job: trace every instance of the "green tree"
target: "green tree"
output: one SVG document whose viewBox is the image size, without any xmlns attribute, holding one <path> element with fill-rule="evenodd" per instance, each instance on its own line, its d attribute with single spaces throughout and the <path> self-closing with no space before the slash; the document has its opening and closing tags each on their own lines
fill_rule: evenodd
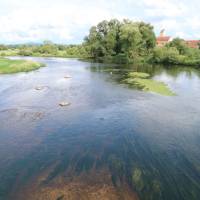
<svg viewBox="0 0 200 200">
<path fill-rule="evenodd" d="M 137 24 L 130 21 L 124 21 L 124 22 L 120 29 L 120 38 L 121 48 L 121 52 L 126 54 L 128 57 L 129 58 L 135 58 L 139 56 L 140 46 L 142 42 L 142 36 L 140 32 L 139 27 Z"/>
<path fill-rule="evenodd" d="M 7 50 L 8 48 L 8 46 L 1 44 L 0 45 L 0 50 Z"/>
<path fill-rule="evenodd" d="M 169 47 L 174 47 L 178 50 L 181 55 L 183 55 L 187 54 L 188 50 L 188 48 L 184 40 L 179 38 L 175 38 L 174 40 L 169 43 Z"/>
<path fill-rule="evenodd" d="M 43 54 L 46 54 L 55 55 L 58 50 L 58 47 L 50 41 L 49 40 L 45 40 L 41 46 L 39 48 L 38 46 L 38 51 Z"/>
<path fill-rule="evenodd" d="M 128 20 L 124 20 L 121 22 L 115 19 L 109 21 L 105 21 L 100 22 L 97 26 L 93 26 L 90 30 L 89 35 L 85 39 L 85 44 L 89 51 L 90 56 L 95 59 L 108 58 L 108 57 L 113 58 L 126 57 L 127 61 L 136 59 L 139 57 L 147 55 L 155 46 L 155 35 L 153 31 L 153 27 L 149 24 L 135 22 Z"/>
</svg>

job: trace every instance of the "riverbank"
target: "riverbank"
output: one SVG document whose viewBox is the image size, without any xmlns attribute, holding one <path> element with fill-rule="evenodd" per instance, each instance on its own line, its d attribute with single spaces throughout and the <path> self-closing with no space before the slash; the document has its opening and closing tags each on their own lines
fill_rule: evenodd
<svg viewBox="0 0 200 200">
<path fill-rule="evenodd" d="M 133 57 L 129 57 L 126 53 L 122 53 L 115 55 L 107 55 L 94 57 L 87 52 L 86 48 L 82 45 L 70 47 L 71 46 L 62 47 L 65 49 L 60 50 L 58 45 L 54 44 L 52 48 L 51 44 L 45 51 L 41 51 L 41 48 L 44 48 L 44 45 L 38 46 L 31 46 L 21 47 L 12 48 L 5 50 L 0 50 L 0 56 L 4 57 L 7 56 L 19 56 L 42 57 L 46 57 L 69 58 L 75 58 L 83 60 L 89 60 L 90 62 L 94 62 L 112 64 L 135 64 L 139 65 L 144 64 L 155 64 L 172 65 L 187 66 L 191 66 L 197 68 L 200 66 L 200 49 L 194 49 L 185 47 L 184 54 L 179 52 L 176 47 L 156 47 L 144 55 L 136 55 Z M 54 47 L 58 48 L 55 51 L 51 50 Z"/>
<path fill-rule="evenodd" d="M 9 74 L 21 72 L 28 72 L 30 71 L 39 69 L 39 68 L 44 66 L 44 64 L 38 62 L 23 60 L 13 60 L 5 58 L 0 58 L 0 74 Z"/>
</svg>

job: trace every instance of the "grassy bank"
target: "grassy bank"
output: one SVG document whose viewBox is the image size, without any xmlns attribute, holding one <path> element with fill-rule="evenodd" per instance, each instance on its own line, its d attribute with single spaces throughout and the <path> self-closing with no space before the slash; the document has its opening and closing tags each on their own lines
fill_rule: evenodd
<svg viewBox="0 0 200 200">
<path fill-rule="evenodd" d="M 45 66 L 42 64 L 37 62 L 22 60 L 12 60 L 4 58 L 0 58 L 0 74 L 8 74 L 22 72 L 27 72 L 38 69 L 43 66 Z"/>
</svg>

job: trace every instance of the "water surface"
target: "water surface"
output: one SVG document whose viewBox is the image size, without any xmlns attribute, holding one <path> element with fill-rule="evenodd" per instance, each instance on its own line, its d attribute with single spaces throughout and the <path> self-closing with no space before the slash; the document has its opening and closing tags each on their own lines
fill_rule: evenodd
<svg viewBox="0 0 200 200">
<path fill-rule="evenodd" d="M 48 174 L 41 184 L 49 184 L 59 176 L 69 171 L 68 175 L 77 176 L 83 173 L 89 173 L 89 171 L 107 168 L 112 177 L 112 184 L 118 189 L 125 181 L 140 199 L 178 199 L 196 200 L 200 199 L 200 118 L 200 71 L 196 69 L 181 67 L 143 66 L 145 67 L 95 64 L 72 59 L 52 58 L 25 58 L 45 63 L 46 67 L 33 72 L 10 75 L 0 75 L 0 168 L 0 200 L 11 199 L 26 185 L 30 184 L 34 178 L 48 170 Z M 132 89 L 121 83 L 129 71 L 138 71 L 150 73 L 153 79 L 166 83 L 177 96 L 167 97 L 152 93 L 148 93 Z M 60 101 L 67 101 L 72 104 L 68 107 L 59 107 Z M 42 91 L 35 90 L 35 86 L 46 86 Z M 73 76 L 69 79 L 63 79 L 67 75 Z"/>
</svg>

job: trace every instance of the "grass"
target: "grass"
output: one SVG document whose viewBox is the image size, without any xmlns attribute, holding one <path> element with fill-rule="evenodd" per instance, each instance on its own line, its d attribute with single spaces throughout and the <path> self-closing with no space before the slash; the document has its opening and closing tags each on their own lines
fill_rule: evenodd
<svg viewBox="0 0 200 200">
<path fill-rule="evenodd" d="M 36 62 L 32 61 L 20 60 L 12 60 L 4 58 L 0 58 L 0 74 L 9 74 L 21 72 L 27 72 L 38 69 L 43 66 L 44 66 L 43 64 Z"/>
<path fill-rule="evenodd" d="M 150 79 L 149 80 L 150 75 L 146 73 L 135 72 L 131 72 L 130 74 L 129 72 L 129 78 L 125 79 L 125 83 L 133 87 L 135 87 L 144 91 L 154 92 L 165 96 L 173 96 L 176 94 L 172 92 L 165 83 L 157 81 Z"/>
<path fill-rule="evenodd" d="M 9 49 L 7 50 L 0 50 L 0 56 L 15 56 L 19 55 L 19 50 L 17 49 Z"/>
</svg>

